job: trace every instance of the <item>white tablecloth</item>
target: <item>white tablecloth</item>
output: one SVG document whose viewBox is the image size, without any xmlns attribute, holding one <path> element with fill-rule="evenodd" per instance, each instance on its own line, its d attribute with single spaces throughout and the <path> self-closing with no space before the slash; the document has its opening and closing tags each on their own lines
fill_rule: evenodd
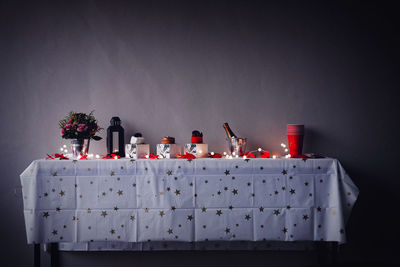
<svg viewBox="0 0 400 267">
<path fill-rule="evenodd" d="M 185 244 L 186 248 L 197 243 L 224 241 L 269 241 L 328 241 L 345 242 L 345 225 L 358 195 L 357 188 L 336 159 L 327 158 L 323 159 L 198 159 L 132 160 L 128 159 L 112 160 L 35 160 L 21 175 L 27 243 L 73 242 L 88 249 L 88 243 L 96 244 L 98 249 L 112 243 L 123 249 L 139 246 L 143 250 L 149 242 L 168 248 L 163 242 L 180 241 L 174 244 Z"/>
</svg>

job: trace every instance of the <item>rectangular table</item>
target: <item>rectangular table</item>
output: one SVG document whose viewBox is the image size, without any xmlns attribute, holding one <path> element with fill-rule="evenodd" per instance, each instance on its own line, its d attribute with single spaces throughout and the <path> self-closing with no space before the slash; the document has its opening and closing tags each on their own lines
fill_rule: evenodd
<svg viewBox="0 0 400 267">
<path fill-rule="evenodd" d="M 62 243 L 61 248 L 68 250 L 100 250 L 127 249 L 131 250 L 172 249 L 217 249 L 221 247 L 242 249 L 260 244 L 261 248 L 264 241 L 308 241 L 324 241 L 345 242 L 345 225 L 358 195 L 358 190 L 337 159 L 330 158 L 318 159 L 255 159 L 175 159 L 153 160 L 146 159 L 134 160 L 127 159 L 111 160 L 35 160 L 21 175 L 27 243 Z"/>
</svg>

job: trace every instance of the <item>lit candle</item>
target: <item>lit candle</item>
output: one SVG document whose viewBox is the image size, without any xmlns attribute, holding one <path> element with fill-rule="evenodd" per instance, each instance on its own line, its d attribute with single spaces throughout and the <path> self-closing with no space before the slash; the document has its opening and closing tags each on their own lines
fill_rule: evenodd
<svg viewBox="0 0 400 267">
<path fill-rule="evenodd" d="M 262 148 L 258 148 L 258 151 L 261 152 L 262 150 Z"/>
<path fill-rule="evenodd" d="M 147 158 L 148 160 L 149 156 L 148 154 L 144 156 L 146 157 L 144 158 Z"/>
<path fill-rule="evenodd" d="M 95 158 L 96 156 L 96 159 L 98 159 L 100 158 L 100 155 L 96 154 Z"/>
<path fill-rule="evenodd" d="M 272 158 L 275 159 L 278 157 L 275 155 L 273 155 Z"/>
<path fill-rule="evenodd" d="M 214 154 L 214 152 L 211 152 L 212 157 Z"/>
<path fill-rule="evenodd" d="M 243 155 L 243 159 L 246 159 L 248 157 L 244 156 Z"/>
<path fill-rule="evenodd" d="M 118 156 L 115 156 L 114 159 L 118 159 Z"/>
<path fill-rule="evenodd" d="M 232 152 L 232 154 L 234 157 L 236 153 L 234 152 Z"/>
<path fill-rule="evenodd" d="M 223 152 L 223 155 L 227 155 L 227 153 L 225 152 Z"/>
</svg>

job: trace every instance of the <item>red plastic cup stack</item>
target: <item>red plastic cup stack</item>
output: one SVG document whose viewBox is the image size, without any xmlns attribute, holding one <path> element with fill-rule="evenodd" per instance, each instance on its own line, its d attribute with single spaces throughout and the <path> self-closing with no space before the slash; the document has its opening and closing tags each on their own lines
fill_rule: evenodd
<svg viewBox="0 0 400 267">
<path fill-rule="evenodd" d="M 288 124 L 287 127 L 287 131 L 289 147 L 289 152 L 291 157 L 296 157 L 302 154 L 303 143 L 304 131 L 304 125 L 298 124 Z"/>
</svg>

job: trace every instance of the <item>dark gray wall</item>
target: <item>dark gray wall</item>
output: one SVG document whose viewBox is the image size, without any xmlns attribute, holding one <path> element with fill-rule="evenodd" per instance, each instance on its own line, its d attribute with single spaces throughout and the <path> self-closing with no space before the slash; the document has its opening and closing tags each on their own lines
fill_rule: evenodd
<svg viewBox="0 0 400 267">
<path fill-rule="evenodd" d="M 127 138 L 136 131 L 142 132 L 153 147 L 165 135 L 175 136 L 180 143 L 188 142 L 193 128 L 203 131 L 211 149 L 220 152 L 226 148 L 222 123 L 228 121 L 239 135 L 248 137 L 250 148 L 262 147 L 280 152 L 279 142 L 285 141 L 285 124 L 290 123 L 303 123 L 307 126 L 305 150 L 339 158 L 362 192 L 348 225 L 348 244 L 342 247 L 342 261 L 361 261 L 366 260 L 395 261 L 394 251 L 399 233 L 398 221 L 394 219 L 399 201 L 399 176 L 397 171 L 399 146 L 398 99 L 394 96 L 398 86 L 399 32 L 396 23 L 397 8 L 391 2 L 324 2 L 296 1 L 292 2 L 236 1 L 73 1 L 40 3 L 36 1 L 8 1 L 0 3 L 0 114 L 1 118 L 0 159 L 0 233 L 2 266 L 29 266 L 33 248 L 26 244 L 21 196 L 13 192 L 19 185 L 19 175 L 32 160 L 44 157 L 46 153 L 56 152 L 61 144 L 68 143 L 60 138 L 57 122 L 71 110 L 86 112 L 93 110 L 101 125 L 106 128 L 112 116 L 117 115 L 122 119 Z M 313 253 L 170 253 L 92 254 L 62 253 L 62 266 L 128 266 L 134 263 L 145 265 L 165 264 L 200 265 L 262 263 L 278 263 L 289 266 L 314 263 Z M 105 153 L 105 140 L 91 146 L 94 153 Z"/>
</svg>

